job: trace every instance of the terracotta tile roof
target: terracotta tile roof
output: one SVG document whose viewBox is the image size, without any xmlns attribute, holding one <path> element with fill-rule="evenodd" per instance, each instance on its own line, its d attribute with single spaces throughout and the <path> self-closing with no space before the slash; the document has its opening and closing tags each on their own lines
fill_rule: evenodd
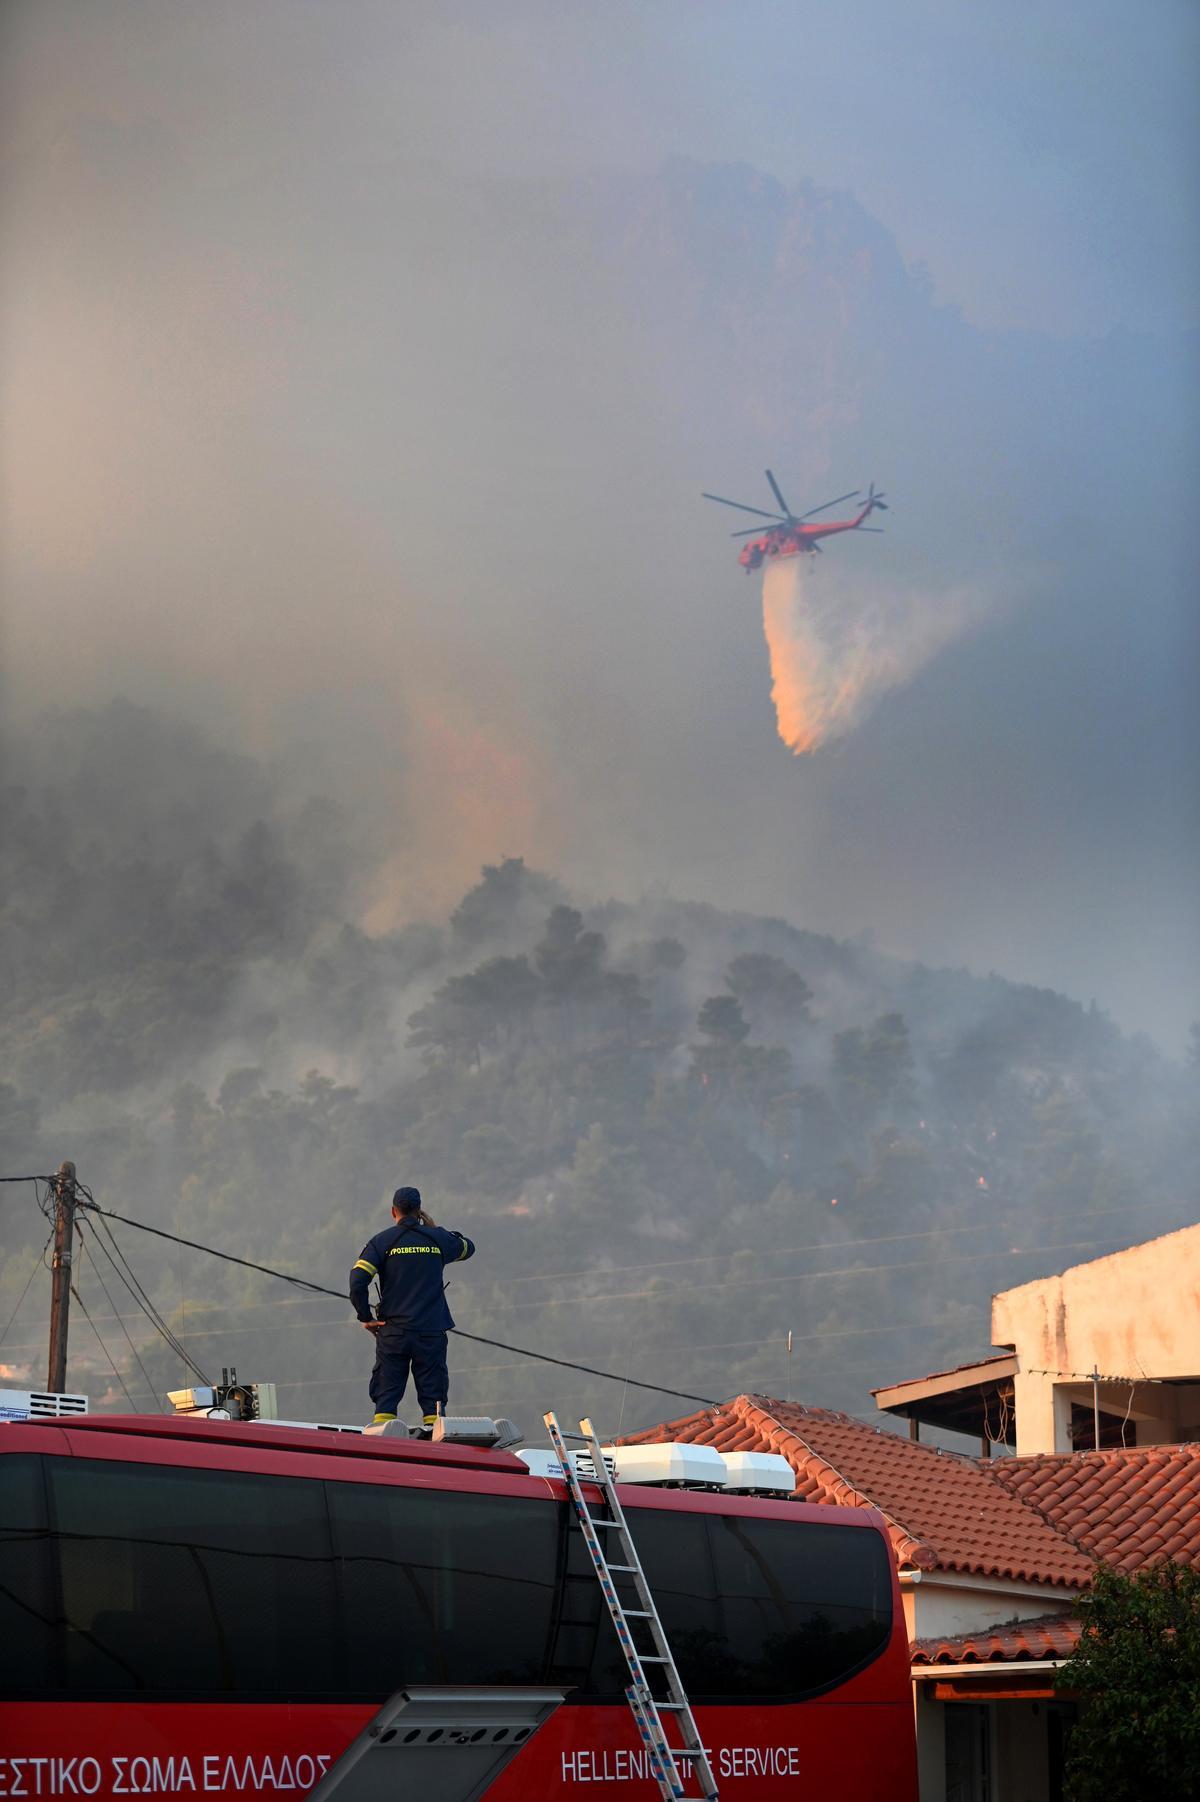
<svg viewBox="0 0 1200 1802">
<path fill-rule="evenodd" d="M 1056 1585 L 1072 1590 L 1088 1585 L 1094 1560 L 979 1462 L 912 1441 L 837 1412 L 745 1394 L 729 1402 L 625 1437 L 624 1443 L 642 1443 L 666 1438 L 711 1444 L 719 1450 L 772 1450 L 787 1457 L 797 1476 L 797 1495 L 810 1502 L 874 1507 L 884 1514 L 900 1569 L 941 1570 Z"/>
<path fill-rule="evenodd" d="M 910 1643 L 911 1665 L 930 1667 L 976 1663 L 1010 1663 L 1066 1659 L 1075 1651 L 1081 1628 L 1079 1618 L 1069 1614 L 1057 1614 L 998 1625 L 983 1631 L 950 1638 L 923 1638 Z"/>
<path fill-rule="evenodd" d="M 1094 1558 L 1127 1573 L 1169 1559 L 1200 1566 L 1200 1444 L 1186 1444 L 996 1460 L 990 1476 L 1015 1497 L 1032 1508 Z"/>
</svg>

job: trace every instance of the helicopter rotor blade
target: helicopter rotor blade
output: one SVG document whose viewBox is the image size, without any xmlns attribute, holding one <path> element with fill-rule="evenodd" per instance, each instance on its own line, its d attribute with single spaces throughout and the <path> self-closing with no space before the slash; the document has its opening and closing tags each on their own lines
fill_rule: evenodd
<svg viewBox="0 0 1200 1802">
<path fill-rule="evenodd" d="M 847 492 L 847 493 L 810 510 L 803 515 L 799 516 L 801 520 L 808 519 L 816 514 L 853 497 L 862 491 L 857 490 Z"/>
<path fill-rule="evenodd" d="M 880 535 L 884 535 L 886 529 L 882 528 L 875 528 L 863 525 L 857 528 L 858 530 L 876 533 Z"/>
<path fill-rule="evenodd" d="M 785 499 L 771 470 L 767 468 L 765 475 L 782 512 L 789 521 L 795 517 Z"/>
<path fill-rule="evenodd" d="M 773 520 L 780 520 L 782 516 L 741 503 L 737 503 L 724 497 L 704 492 L 701 497 L 762 517 Z"/>
</svg>

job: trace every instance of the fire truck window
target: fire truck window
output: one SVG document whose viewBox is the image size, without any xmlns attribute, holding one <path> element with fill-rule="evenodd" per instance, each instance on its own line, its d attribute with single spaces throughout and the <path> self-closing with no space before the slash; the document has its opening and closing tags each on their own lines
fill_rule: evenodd
<svg viewBox="0 0 1200 1802">
<path fill-rule="evenodd" d="M 580 1694 L 621 1696 L 629 1678 L 588 1550 L 572 1511 L 564 1504 L 557 1507 L 563 1575 L 553 1646 L 547 1681 L 575 1688 Z"/>
<path fill-rule="evenodd" d="M 0 1696 L 48 1689 L 54 1684 L 54 1600 L 40 1457 L 24 1455 L 0 1456 Z"/>
<path fill-rule="evenodd" d="M 629 1509 L 629 1524 L 670 1644 L 689 1694 L 716 1696 L 731 1692 L 732 1675 L 721 1637 L 714 1574 L 704 1515 L 639 1508 Z M 652 1687 L 659 1694 L 659 1686 L 652 1678 Z M 624 1675 L 618 1687 L 629 1680 Z M 648 1648 L 649 1640 L 638 1640 Z M 630 1591 L 631 1605 L 637 1605 Z"/>
<path fill-rule="evenodd" d="M 346 1625 L 346 1652 L 339 1685 L 348 1693 L 381 1699 L 403 1683 L 529 1684 L 544 1681 L 544 1663 L 555 1589 L 556 1511 L 542 1502 L 513 1497 L 336 1482 L 327 1485 Z"/>
<path fill-rule="evenodd" d="M 879 1534 L 851 1527 L 721 1516 L 710 1521 L 723 1620 L 723 1642 L 735 1679 L 732 1687 L 742 1694 L 796 1696 L 842 1681 L 884 1648 L 891 1632 L 891 1575 L 888 1549 Z"/>
<path fill-rule="evenodd" d="M 247 1473 L 56 1459 L 50 1461 L 52 1508 L 62 1582 L 67 1689 L 77 1694 L 140 1691 L 194 1695 L 232 1693 L 267 1697 L 327 1694 L 333 1688 L 336 1659 L 335 1582 L 321 1485 Z"/>
</svg>

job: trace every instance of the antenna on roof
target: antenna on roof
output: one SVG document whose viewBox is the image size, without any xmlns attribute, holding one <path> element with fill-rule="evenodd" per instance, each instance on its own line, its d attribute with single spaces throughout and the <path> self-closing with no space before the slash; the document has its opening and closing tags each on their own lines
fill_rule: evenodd
<svg viewBox="0 0 1200 1802">
<path fill-rule="evenodd" d="M 786 1344 L 786 1369 L 785 1400 L 790 1402 L 792 1398 L 791 1393 L 791 1363 L 793 1347 L 793 1331 L 789 1328 L 787 1333 Z"/>
</svg>

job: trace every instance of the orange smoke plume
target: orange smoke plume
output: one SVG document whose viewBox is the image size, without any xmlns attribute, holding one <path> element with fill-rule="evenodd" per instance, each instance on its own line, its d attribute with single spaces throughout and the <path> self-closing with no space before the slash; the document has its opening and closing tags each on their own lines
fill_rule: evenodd
<svg viewBox="0 0 1200 1802">
<path fill-rule="evenodd" d="M 780 739 L 798 756 L 812 752 L 857 727 L 883 692 L 910 679 L 948 640 L 968 625 L 969 609 L 962 595 L 946 595 L 935 598 L 895 596 L 884 599 L 866 589 L 856 592 L 830 572 L 813 570 L 805 557 L 769 564 L 763 576 L 764 631 L 769 654 L 772 696 Z"/>
</svg>

